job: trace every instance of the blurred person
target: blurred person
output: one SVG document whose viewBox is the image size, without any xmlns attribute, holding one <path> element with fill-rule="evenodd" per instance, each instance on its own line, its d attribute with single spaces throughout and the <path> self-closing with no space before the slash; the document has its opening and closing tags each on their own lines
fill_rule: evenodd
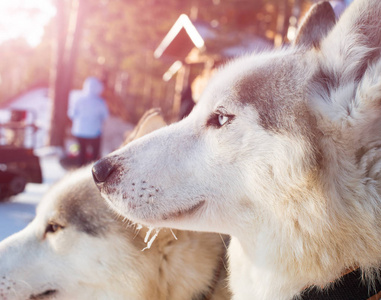
<svg viewBox="0 0 381 300">
<path fill-rule="evenodd" d="M 79 165 L 84 165 L 99 158 L 102 131 L 102 127 L 105 120 L 109 115 L 109 111 L 105 100 L 101 97 L 104 87 L 100 80 L 94 77 L 88 77 L 83 84 L 83 88 L 69 103 L 68 115 L 72 122 L 72 134 L 78 141 L 80 147 L 79 151 L 78 160 Z"/>
</svg>

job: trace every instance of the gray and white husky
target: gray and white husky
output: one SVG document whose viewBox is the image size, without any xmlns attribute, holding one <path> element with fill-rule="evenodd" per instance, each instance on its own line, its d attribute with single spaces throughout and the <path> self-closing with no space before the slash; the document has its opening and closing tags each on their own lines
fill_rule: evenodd
<svg viewBox="0 0 381 300">
<path fill-rule="evenodd" d="M 292 47 L 271 52 L 242 57 L 228 64 L 211 80 L 200 101 L 190 115 L 182 121 L 159 130 L 117 151 L 96 163 L 93 168 L 93 175 L 103 195 L 115 210 L 133 220 L 157 227 L 168 227 L 225 233 L 234 236 L 229 248 L 230 264 L 230 285 L 235 299 L 282 300 L 297 296 L 304 288 L 312 285 L 325 286 L 339 277 L 346 269 L 358 267 L 368 275 L 381 265 L 381 0 L 355 0 L 336 24 L 330 5 L 326 2 L 315 6 L 306 18 Z"/>
<path fill-rule="evenodd" d="M 109 208 L 102 198 L 92 179 L 90 167 L 85 167 L 68 175 L 52 187 L 38 206 L 36 217 L 25 229 L 0 242 L 0 300 L 52 299 L 67 300 L 187 300 L 194 299 L 227 300 L 231 297 L 227 289 L 226 276 L 223 262 L 225 247 L 220 235 L 174 230 L 161 230 L 151 248 L 142 251 L 146 246 L 146 229 L 138 230 L 133 223 L 117 215 Z M 134 138 L 142 134 L 140 130 Z M 156 120 L 154 126 L 160 125 Z"/>
</svg>

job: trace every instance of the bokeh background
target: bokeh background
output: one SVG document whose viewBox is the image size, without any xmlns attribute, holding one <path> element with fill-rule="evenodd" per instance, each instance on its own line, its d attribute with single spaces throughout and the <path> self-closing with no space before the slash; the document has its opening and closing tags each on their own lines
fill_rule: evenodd
<svg viewBox="0 0 381 300">
<path fill-rule="evenodd" d="M 207 80 L 218 66 L 237 55 L 287 45 L 293 38 L 301 18 L 314 1 L 309 0 L 83 0 L 1 0 L 0 5 L 0 108 L 34 87 L 47 87 L 53 104 L 49 144 L 62 145 L 71 125 L 66 116 L 67 103 L 71 91 L 80 89 L 85 78 L 89 76 L 98 76 L 106 86 L 104 96 L 112 113 L 133 125 L 145 111 L 152 107 L 161 107 L 164 114 L 171 122 L 183 117 L 183 103 L 190 99 L 197 101 Z M 345 5 L 345 1 L 330 1 L 335 5 Z"/>
</svg>

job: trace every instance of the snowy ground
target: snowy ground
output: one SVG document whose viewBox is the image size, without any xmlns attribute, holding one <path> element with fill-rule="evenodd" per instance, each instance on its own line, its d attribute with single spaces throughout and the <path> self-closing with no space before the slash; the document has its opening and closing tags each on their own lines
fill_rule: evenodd
<svg viewBox="0 0 381 300">
<path fill-rule="evenodd" d="M 26 109 L 33 110 L 37 118 L 37 126 L 40 128 L 37 134 L 37 142 L 36 153 L 39 157 L 43 176 L 43 184 L 34 184 L 28 183 L 24 192 L 11 198 L 9 202 L 0 203 L 0 241 L 23 228 L 34 218 L 36 206 L 50 186 L 65 175 L 66 170 L 61 167 L 59 160 L 62 155 L 63 150 L 44 146 L 46 142 L 46 136 L 49 129 L 51 104 L 50 99 L 47 98 L 47 89 L 36 89 L 15 100 L 10 106 L 11 108 Z M 132 125 L 126 123 L 119 119 L 111 116 L 106 122 L 102 145 L 102 154 L 104 155 L 116 149 L 122 142 L 126 132 L 132 129 Z"/>
</svg>

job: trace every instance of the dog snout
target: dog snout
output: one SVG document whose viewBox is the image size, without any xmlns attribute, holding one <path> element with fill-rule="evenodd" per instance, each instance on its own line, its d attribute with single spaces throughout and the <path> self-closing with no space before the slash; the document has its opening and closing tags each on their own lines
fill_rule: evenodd
<svg viewBox="0 0 381 300">
<path fill-rule="evenodd" d="M 106 157 L 99 160 L 93 165 L 92 172 L 94 180 L 97 184 L 102 183 L 104 183 L 107 179 L 113 172 L 116 168 L 115 164 L 114 164 L 110 158 Z"/>
</svg>

